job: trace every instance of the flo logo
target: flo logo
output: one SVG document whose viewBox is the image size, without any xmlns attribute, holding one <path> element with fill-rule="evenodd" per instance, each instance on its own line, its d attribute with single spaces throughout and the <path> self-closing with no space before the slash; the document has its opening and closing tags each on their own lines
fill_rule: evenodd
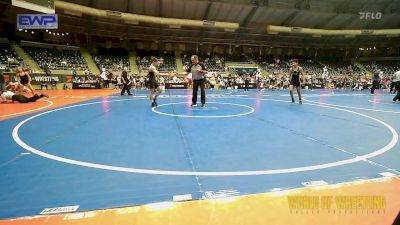
<svg viewBox="0 0 400 225">
<path fill-rule="evenodd" d="M 363 20 L 380 20 L 382 17 L 382 13 L 380 12 L 359 12 L 360 16 L 360 19 Z"/>
</svg>

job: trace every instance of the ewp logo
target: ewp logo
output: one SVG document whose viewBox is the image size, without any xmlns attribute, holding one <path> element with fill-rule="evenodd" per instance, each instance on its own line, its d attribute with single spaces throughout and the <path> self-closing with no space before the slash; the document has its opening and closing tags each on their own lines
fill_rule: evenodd
<svg viewBox="0 0 400 225">
<path fill-rule="evenodd" d="M 17 17 L 17 29 L 58 29 L 58 15 L 54 14 L 18 14 Z"/>
</svg>

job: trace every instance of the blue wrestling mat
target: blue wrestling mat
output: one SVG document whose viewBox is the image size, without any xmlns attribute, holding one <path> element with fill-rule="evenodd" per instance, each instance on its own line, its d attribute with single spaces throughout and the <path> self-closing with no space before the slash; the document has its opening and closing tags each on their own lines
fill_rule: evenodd
<svg viewBox="0 0 400 225">
<path fill-rule="evenodd" d="M 78 211 L 134 205 L 172 200 L 173 196 L 189 194 L 195 199 L 200 199 L 265 192 L 273 190 L 290 189 L 321 183 L 328 184 L 381 177 L 384 172 L 400 175 L 400 148 L 398 142 L 400 104 L 391 102 L 393 95 L 380 91 L 376 96 L 369 95 L 367 91 L 362 92 L 319 90 L 303 92 L 303 104 L 291 104 L 288 91 L 207 91 L 207 104 L 205 108 L 190 106 L 191 98 L 190 91 L 177 90 L 164 92 L 159 98 L 157 108 L 151 108 L 147 91 L 137 91 L 134 96 L 109 96 L 6 120 L 0 122 L 1 149 L 0 154 L 0 218 L 6 218 L 39 214 L 45 208 L 68 206 L 79 206 Z"/>
</svg>

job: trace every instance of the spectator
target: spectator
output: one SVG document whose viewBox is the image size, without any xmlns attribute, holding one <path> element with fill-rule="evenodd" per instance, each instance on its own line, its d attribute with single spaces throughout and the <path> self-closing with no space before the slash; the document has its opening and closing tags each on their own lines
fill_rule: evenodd
<svg viewBox="0 0 400 225">
<path fill-rule="evenodd" d="M 4 91 L 5 89 L 5 81 L 3 71 L 4 70 L 0 70 L 0 91 Z"/>
</svg>

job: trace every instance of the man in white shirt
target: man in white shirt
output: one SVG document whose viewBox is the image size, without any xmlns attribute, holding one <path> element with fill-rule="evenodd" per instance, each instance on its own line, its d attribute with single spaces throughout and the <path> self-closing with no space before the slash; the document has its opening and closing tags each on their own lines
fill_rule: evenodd
<svg viewBox="0 0 400 225">
<path fill-rule="evenodd" d="M 396 102 L 397 100 L 400 101 L 400 70 L 394 73 L 394 77 L 393 81 L 395 84 L 394 83 L 395 89 L 396 92 L 397 90 L 397 94 L 393 99 L 393 101 Z"/>
<path fill-rule="evenodd" d="M 106 69 L 104 68 L 102 68 L 102 72 L 101 72 L 100 76 L 103 81 L 103 88 L 108 88 L 108 79 L 107 74 L 108 76 Z"/>
<path fill-rule="evenodd" d="M 257 69 L 257 73 L 256 71 L 255 76 L 257 88 L 259 90 L 261 89 L 261 85 L 262 77 L 261 69 Z"/>
</svg>

